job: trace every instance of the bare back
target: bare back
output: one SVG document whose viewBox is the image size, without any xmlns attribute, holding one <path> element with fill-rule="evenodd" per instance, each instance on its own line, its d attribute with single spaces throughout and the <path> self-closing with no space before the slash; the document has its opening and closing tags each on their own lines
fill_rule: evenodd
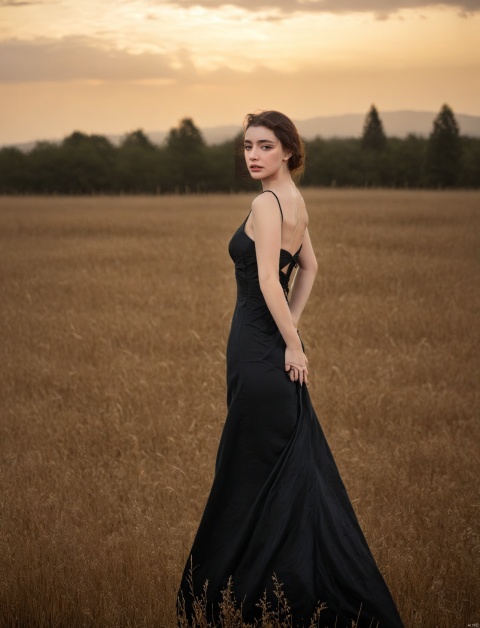
<svg viewBox="0 0 480 628">
<path fill-rule="evenodd" d="M 293 255 L 298 252 L 303 243 L 305 233 L 308 223 L 308 216 L 304 201 L 299 191 L 295 188 L 294 194 L 278 194 L 270 190 L 265 190 L 263 193 L 269 192 L 274 195 L 277 200 L 282 220 L 281 235 L 281 248 Z M 245 224 L 245 231 L 250 238 L 254 240 L 251 214 Z"/>
</svg>

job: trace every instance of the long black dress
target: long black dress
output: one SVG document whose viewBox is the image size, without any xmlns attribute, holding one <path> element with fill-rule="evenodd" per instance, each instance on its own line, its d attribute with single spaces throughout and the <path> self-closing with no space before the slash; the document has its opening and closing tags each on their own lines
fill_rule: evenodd
<svg viewBox="0 0 480 628">
<path fill-rule="evenodd" d="M 228 412 L 218 451 L 213 485 L 180 585 L 179 600 L 184 602 L 187 616 L 191 622 L 193 602 L 187 576 L 192 565 L 194 592 L 200 596 L 207 579 L 208 613 L 210 620 L 218 620 L 220 593 L 231 575 L 236 599 L 242 605 L 244 621 L 252 623 L 262 615 L 257 604 L 267 590 L 267 599 L 274 603 L 272 574 L 276 575 L 290 604 L 294 626 L 307 626 L 318 604 L 324 602 L 328 608 L 320 613 L 320 626 L 351 626 L 351 619 L 357 619 L 361 608 L 359 627 L 397 628 L 403 625 L 398 612 L 366 542 L 311 402 L 307 387 L 291 382 L 285 370 L 285 343 L 260 291 L 254 241 L 244 232 L 245 220 L 230 240 L 229 252 L 235 264 L 237 298 L 227 348 L 227 398 Z M 279 262 L 279 279 L 287 296 L 290 275 L 299 256 L 282 249 Z"/>
</svg>

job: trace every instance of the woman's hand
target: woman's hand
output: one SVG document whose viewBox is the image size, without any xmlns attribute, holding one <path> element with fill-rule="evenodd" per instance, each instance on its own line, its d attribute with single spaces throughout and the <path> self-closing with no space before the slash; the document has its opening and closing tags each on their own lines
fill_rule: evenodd
<svg viewBox="0 0 480 628">
<path fill-rule="evenodd" d="M 293 349 L 287 346 L 285 353 L 285 370 L 288 374 L 292 382 L 299 381 L 301 385 L 308 384 L 308 370 L 307 365 L 308 361 L 301 347 Z"/>
</svg>

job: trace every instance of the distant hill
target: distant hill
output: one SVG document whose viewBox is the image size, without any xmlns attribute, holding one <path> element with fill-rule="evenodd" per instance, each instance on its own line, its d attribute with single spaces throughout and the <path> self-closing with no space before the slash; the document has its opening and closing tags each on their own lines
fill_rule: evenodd
<svg viewBox="0 0 480 628">
<path fill-rule="evenodd" d="M 340 138 L 357 137 L 361 136 L 366 113 L 361 114 L 346 114 L 334 116 L 319 116 L 305 120 L 294 120 L 303 139 L 310 140 L 318 136 L 326 139 L 335 137 Z M 379 112 L 387 136 L 403 138 L 410 134 L 415 134 L 421 136 L 428 136 L 432 129 L 433 121 L 438 112 L 416 111 L 406 110 L 402 111 Z M 216 144 L 232 138 L 241 130 L 241 126 L 234 125 L 200 128 L 205 139 L 208 144 Z M 465 136 L 480 137 L 480 116 L 454 113 L 460 128 L 460 133 Z M 162 144 L 168 135 L 168 130 L 162 131 L 144 131 L 155 144 Z M 118 146 L 125 134 L 116 134 L 114 135 L 107 135 L 108 139 Z M 15 145 L 25 151 L 31 150 L 36 142 L 29 142 Z"/>
<path fill-rule="evenodd" d="M 333 137 L 344 138 L 361 136 L 366 114 L 345 114 L 336 116 L 319 116 L 305 120 L 295 120 L 298 129 L 304 139 L 310 140 L 318 136 L 328 139 Z M 421 136 L 428 136 L 432 129 L 433 121 L 438 112 L 407 111 L 379 112 L 383 123 L 386 135 L 390 137 L 405 137 L 409 134 L 415 134 Z M 240 126 L 229 125 L 231 126 L 208 127 L 201 129 L 203 135 L 208 144 L 219 143 L 232 138 L 241 130 Z M 480 137 L 480 116 L 474 116 L 463 114 L 455 114 L 462 135 Z M 147 132 L 152 141 L 159 144 L 163 142 L 169 133 L 165 131 Z"/>
<path fill-rule="evenodd" d="M 300 132 L 305 139 L 311 139 L 316 136 L 327 138 L 337 137 L 341 138 L 361 136 L 366 114 L 346 114 L 337 116 L 321 116 L 306 120 L 296 122 Z M 409 134 L 415 134 L 421 136 L 428 136 L 432 129 L 433 121 L 437 113 L 421 111 L 407 111 L 379 112 L 387 137 L 405 137 Z M 454 114 L 460 128 L 461 135 L 480 137 L 480 116 L 474 116 L 463 114 Z"/>
</svg>

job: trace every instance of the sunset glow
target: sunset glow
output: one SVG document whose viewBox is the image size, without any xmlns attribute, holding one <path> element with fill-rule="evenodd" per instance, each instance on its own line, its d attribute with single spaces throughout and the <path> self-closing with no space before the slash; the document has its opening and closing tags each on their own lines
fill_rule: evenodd
<svg viewBox="0 0 480 628">
<path fill-rule="evenodd" d="M 277 107 L 297 119 L 333 114 L 366 111 L 373 102 L 381 110 L 407 109 L 436 111 L 446 101 L 459 113 L 480 114 L 480 91 L 477 86 L 480 70 L 480 13 L 474 2 L 449 2 L 439 6 L 424 0 L 399 2 L 374 0 L 348 1 L 318 0 L 286 2 L 239 0 L 228 5 L 212 0 L 165 2 L 158 0 L 46 0 L 42 3 L 0 0 L 0 144 L 47 138 L 59 138 L 75 129 L 100 133 L 121 133 L 138 127 L 150 130 L 168 129 L 185 116 L 191 116 L 200 127 L 240 123 L 246 111 Z"/>
</svg>

